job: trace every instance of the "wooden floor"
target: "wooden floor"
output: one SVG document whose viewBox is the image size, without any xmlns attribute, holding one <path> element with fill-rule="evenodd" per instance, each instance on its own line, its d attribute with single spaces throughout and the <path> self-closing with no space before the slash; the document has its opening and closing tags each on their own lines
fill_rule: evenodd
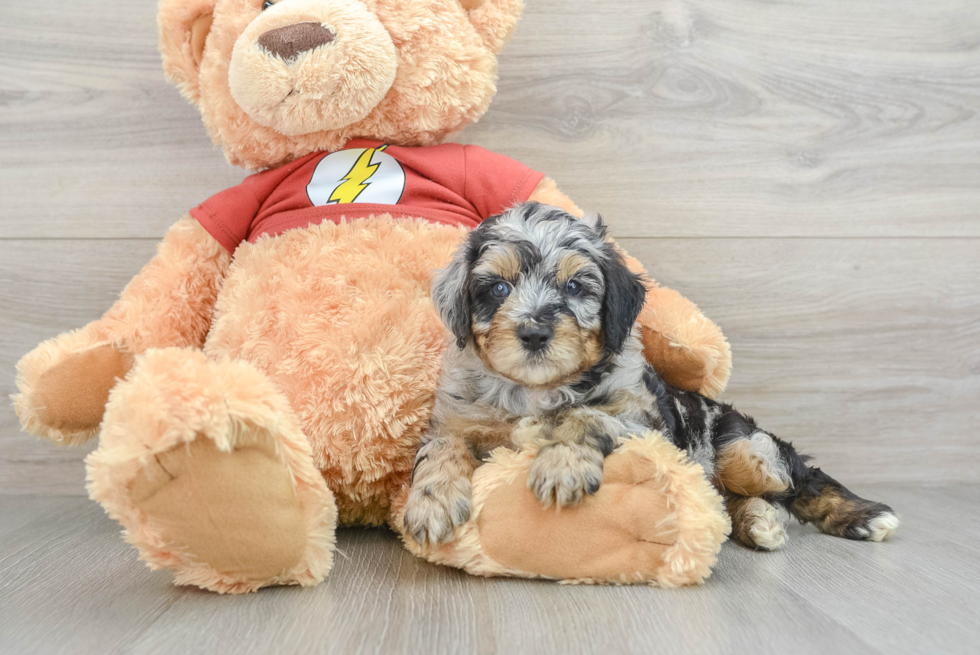
<svg viewBox="0 0 980 655">
<path fill-rule="evenodd" d="M 822 535 L 808 526 L 792 526 L 786 550 L 762 555 L 727 543 L 715 573 L 703 587 L 668 590 L 645 587 L 587 587 L 508 579 L 480 579 L 420 561 L 403 549 L 392 533 L 380 530 L 341 530 L 337 563 L 327 582 L 313 589 L 275 588 L 247 596 L 222 596 L 170 585 L 168 572 L 150 572 L 119 537 L 117 528 L 92 501 L 74 497 L 0 497 L 0 652 L 13 654 L 214 653 L 405 653 L 448 654 L 703 653 L 764 654 L 919 653 L 976 653 L 980 637 L 980 526 L 976 509 L 980 501 L 980 485 L 933 488 L 883 484 L 858 487 L 866 495 L 893 503 L 905 523 L 890 543 L 855 543 Z"/>
<path fill-rule="evenodd" d="M 582 206 L 602 211 L 620 242 L 663 284 L 679 289 L 722 326 L 734 349 L 734 373 L 726 397 L 860 492 L 892 504 L 906 521 L 891 544 L 853 544 L 797 527 L 787 551 L 761 556 L 728 545 L 710 584 L 698 589 L 578 588 L 511 580 L 480 580 L 415 561 L 385 532 L 345 531 L 336 569 L 327 583 L 313 590 L 280 589 L 236 599 L 171 587 L 166 574 L 147 572 L 85 493 L 83 457 L 93 446 L 64 450 L 22 434 L 7 403 L 0 411 L 0 653 L 229 652 L 560 652 L 907 653 L 979 652 L 980 443 L 976 427 L 980 398 L 980 3 L 975 0 L 622 0 L 528 0 L 526 15 L 500 60 L 499 92 L 485 118 L 458 136 L 543 170 Z M 14 392 L 13 364 L 38 342 L 97 318 L 150 256 L 167 227 L 192 206 L 243 179 L 206 136 L 198 115 L 163 79 L 156 47 L 155 1 L 49 0 L 4 3 L 0 27 L 0 398 Z"/>
</svg>

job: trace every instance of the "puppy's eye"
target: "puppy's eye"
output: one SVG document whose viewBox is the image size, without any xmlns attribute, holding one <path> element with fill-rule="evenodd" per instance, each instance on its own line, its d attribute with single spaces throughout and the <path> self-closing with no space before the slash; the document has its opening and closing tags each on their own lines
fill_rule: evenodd
<svg viewBox="0 0 980 655">
<path fill-rule="evenodd" d="M 262 10 L 264 10 L 268 9 L 274 5 L 275 3 L 271 0 L 265 0 L 262 5 Z"/>
<path fill-rule="evenodd" d="M 491 292 L 494 297 L 500 298 L 504 298 L 509 295 L 511 290 L 509 284 L 502 282 L 498 282 L 492 287 Z"/>
<path fill-rule="evenodd" d="M 565 290 L 568 295 L 572 296 L 576 296 L 580 294 L 582 290 L 582 286 L 578 281 L 574 280 L 569 280 L 566 285 Z"/>
</svg>

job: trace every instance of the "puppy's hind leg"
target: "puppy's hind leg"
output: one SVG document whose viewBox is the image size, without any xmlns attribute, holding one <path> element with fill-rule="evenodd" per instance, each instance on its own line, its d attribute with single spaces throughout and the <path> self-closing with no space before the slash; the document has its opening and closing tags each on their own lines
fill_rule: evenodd
<svg viewBox="0 0 980 655">
<path fill-rule="evenodd" d="M 787 540 L 786 525 L 787 513 L 761 497 L 727 496 L 726 501 L 726 508 L 732 519 L 732 539 L 744 546 L 760 550 L 774 550 L 783 546 Z"/>
<path fill-rule="evenodd" d="M 771 494 L 771 498 L 780 501 L 799 521 L 812 523 L 825 533 L 847 539 L 881 541 L 890 536 L 899 525 L 899 520 L 890 507 L 884 504 L 861 498 L 818 468 L 807 466 L 808 458 L 797 453 L 792 445 L 772 436 L 773 441 L 777 447 L 782 468 L 789 472 L 792 483 L 786 491 Z"/>
<path fill-rule="evenodd" d="M 825 533 L 850 539 L 880 541 L 888 537 L 898 526 L 899 521 L 889 506 L 861 498 L 818 468 L 808 466 L 806 457 L 798 454 L 792 445 L 762 431 L 756 431 L 749 436 L 733 440 L 720 447 L 716 473 L 717 478 L 728 491 L 745 496 L 760 496 L 771 502 L 783 505 L 801 522 L 811 522 Z"/>
<path fill-rule="evenodd" d="M 715 469 L 715 478 L 726 494 L 726 507 L 731 517 L 733 526 L 732 539 L 746 547 L 762 550 L 774 550 L 783 546 L 788 538 L 785 529 L 788 517 L 787 512 L 768 501 L 763 496 L 779 495 L 787 491 L 792 483 L 789 468 L 783 460 L 774 438 L 761 430 L 751 430 L 748 424 L 742 432 L 748 432 L 747 436 L 729 441 L 719 448 Z"/>
<path fill-rule="evenodd" d="M 753 547 L 763 547 L 751 537 L 749 529 L 770 513 L 759 503 L 784 505 L 800 522 L 811 522 L 825 533 L 850 539 L 880 541 L 888 537 L 898 526 L 898 519 L 889 506 L 861 498 L 819 469 L 807 465 L 808 458 L 797 453 L 792 445 L 758 429 L 744 417 L 729 417 L 729 425 L 746 435 L 732 439 L 730 431 L 719 447 L 715 474 L 718 481 L 728 492 L 746 497 L 762 497 L 735 501 L 729 505 L 736 532 L 735 539 Z M 740 539 L 737 531 L 740 520 L 748 521 L 744 539 Z"/>
<path fill-rule="evenodd" d="M 788 461 L 783 457 L 776 439 L 770 435 L 760 430 L 756 430 L 744 437 L 733 440 L 720 447 L 716 461 L 715 476 L 719 483 L 728 491 L 743 496 L 764 496 L 770 494 L 780 494 L 785 492 L 792 486 L 791 469 Z"/>
<path fill-rule="evenodd" d="M 860 540 L 881 541 L 889 537 L 898 527 L 900 521 L 889 506 L 861 498 L 818 468 L 807 467 L 805 475 L 801 478 L 788 503 L 789 510 L 802 522 L 811 522 L 825 533 L 849 539 Z"/>
</svg>

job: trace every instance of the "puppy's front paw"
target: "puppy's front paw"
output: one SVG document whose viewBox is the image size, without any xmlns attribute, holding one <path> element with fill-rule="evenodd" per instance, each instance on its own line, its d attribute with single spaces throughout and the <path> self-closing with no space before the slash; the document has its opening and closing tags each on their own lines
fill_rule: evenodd
<svg viewBox="0 0 980 655">
<path fill-rule="evenodd" d="M 413 485 L 408 497 L 404 522 L 405 529 L 420 546 L 435 545 L 451 541 L 457 528 L 469 519 L 471 511 L 471 484 L 469 479 L 463 479 L 437 484 L 433 483 L 417 485 Z"/>
<path fill-rule="evenodd" d="M 574 444 L 556 443 L 543 447 L 538 453 L 531 467 L 528 480 L 528 486 L 546 507 L 554 503 L 559 507 L 575 505 L 581 502 L 586 494 L 594 494 L 600 487 L 603 476 L 603 455 L 593 448 Z"/>
</svg>

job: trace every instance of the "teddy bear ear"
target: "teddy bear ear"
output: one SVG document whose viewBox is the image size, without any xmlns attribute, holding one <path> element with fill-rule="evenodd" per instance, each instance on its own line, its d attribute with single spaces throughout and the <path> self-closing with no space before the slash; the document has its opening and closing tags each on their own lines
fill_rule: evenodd
<svg viewBox="0 0 980 655">
<path fill-rule="evenodd" d="M 523 0 L 458 0 L 468 14 L 471 22 L 490 49 L 498 54 L 511 35 L 518 21 L 523 10 L 524 4 Z"/>
<path fill-rule="evenodd" d="M 164 72 L 171 81 L 177 85 L 183 95 L 196 106 L 199 98 L 199 69 L 207 37 L 210 32 L 216 0 L 161 0 L 158 16 L 159 47 L 163 60 Z"/>
</svg>

